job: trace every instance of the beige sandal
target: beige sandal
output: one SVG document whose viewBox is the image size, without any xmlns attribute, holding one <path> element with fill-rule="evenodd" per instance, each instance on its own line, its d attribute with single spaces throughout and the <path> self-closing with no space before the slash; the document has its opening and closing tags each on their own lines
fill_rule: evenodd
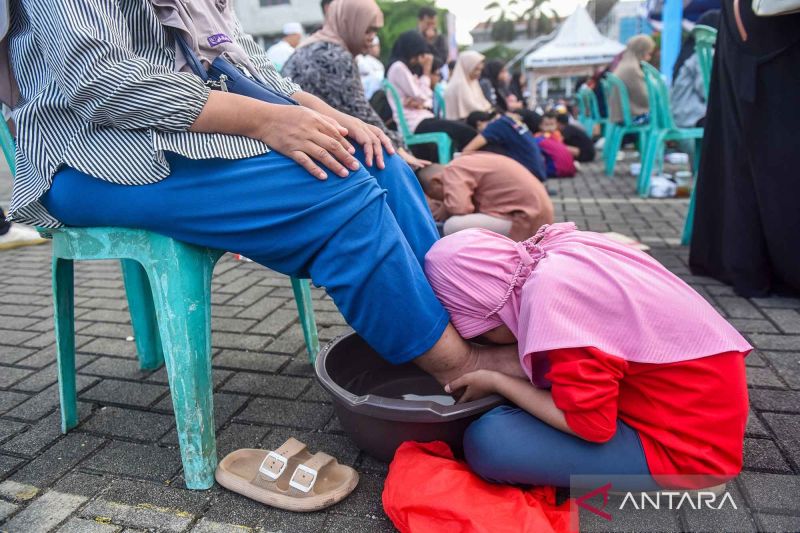
<svg viewBox="0 0 800 533">
<path fill-rule="evenodd" d="M 217 482 L 225 488 L 265 504 L 290 511 L 305 512 L 323 509 L 341 501 L 353 491 L 358 482 L 358 473 L 351 467 L 339 464 L 335 458 L 323 452 L 311 455 L 305 444 L 290 437 L 281 447 L 274 451 L 251 449 L 239 449 L 226 456 L 218 465 L 215 475 Z"/>
</svg>

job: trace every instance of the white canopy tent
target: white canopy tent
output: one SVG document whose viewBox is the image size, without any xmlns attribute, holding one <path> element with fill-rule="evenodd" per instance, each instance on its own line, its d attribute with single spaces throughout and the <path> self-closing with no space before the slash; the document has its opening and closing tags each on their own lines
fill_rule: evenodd
<svg viewBox="0 0 800 533">
<path fill-rule="evenodd" d="M 605 65 L 611 62 L 613 58 L 625 49 L 624 45 L 601 34 L 584 7 L 579 5 L 575 11 L 560 26 L 555 37 L 550 41 L 526 56 L 523 63 L 525 68 L 529 73 L 529 79 L 556 78 L 592 75 L 596 67 Z"/>
</svg>

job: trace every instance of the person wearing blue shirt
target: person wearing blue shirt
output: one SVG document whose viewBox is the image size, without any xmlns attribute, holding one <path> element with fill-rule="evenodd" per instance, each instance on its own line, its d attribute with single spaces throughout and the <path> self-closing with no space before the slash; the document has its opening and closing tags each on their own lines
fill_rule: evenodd
<svg viewBox="0 0 800 533">
<path fill-rule="evenodd" d="M 469 125 L 477 129 L 480 133 L 463 149 L 464 153 L 472 152 L 483 149 L 503 154 L 519 162 L 541 181 L 545 182 L 548 176 L 543 155 L 533 135 L 526 125 L 513 114 L 505 114 L 495 118 L 494 114 L 482 112 L 473 112 L 468 116 L 467 121 Z"/>
</svg>

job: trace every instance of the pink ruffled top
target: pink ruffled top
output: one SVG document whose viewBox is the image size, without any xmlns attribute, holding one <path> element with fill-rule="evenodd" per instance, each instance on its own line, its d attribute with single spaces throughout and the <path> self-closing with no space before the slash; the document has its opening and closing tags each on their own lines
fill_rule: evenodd
<svg viewBox="0 0 800 533">
<path fill-rule="evenodd" d="M 732 351 L 749 352 L 753 348 L 709 303 L 688 285 L 647 254 L 592 232 L 578 231 L 573 223 L 560 223 L 542 227 L 534 237 L 520 243 L 486 230 L 477 229 L 458 232 L 437 242 L 426 255 L 425 272 L 436 294 L 450 313 L 452 322 L 463 337 L 473 338 L 502 324 L 506 324 L 518 340 L 520 363 L 532 382 L 538 386 L 546 386 L 547 351 L 568 348 L 595 347 L 608 354 L 634 362 L 659 364 L 695 359 Z"/>
</svg>

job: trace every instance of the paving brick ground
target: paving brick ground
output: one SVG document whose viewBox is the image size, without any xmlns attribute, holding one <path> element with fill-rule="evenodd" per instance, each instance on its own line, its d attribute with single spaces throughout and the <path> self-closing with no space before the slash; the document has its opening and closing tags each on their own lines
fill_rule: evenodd
<svg viewBox="0 0 800 533">
<path fill-rule="evenodd" d="M 213 289 L 213 353 L 218 450 L 221 456 L 239 447 L 274 447 L 291 435 L 328 451 L 360 471 L 362 482 L 350 499 L 322 513 L 297 515 L 261 506 L 216 487 L 205 492 L 185 491 L 165 371 L 141 372 L 137 366 L 124 293 L 118 266 L 113 262 L 79 263 L 76 268 L 76 320 L 81 424 L 67 435 L 60 434 L 50 284 L 49 245 L 0 253 L 0 531 L 49 532 L 189 531 L 197 533 L 257 531 L 310 532 L 373 532 L 394 531 L 381 509 L 380 495 L 387 467 L 361 453 L 341 431 L 324 392 L 316 385 L 305 356 L 288 278 L 226 256 L 216 268 Z M 576 221 L 581 228 L 625 233 L 653 246 L 652 254 L 693 286 L 725 315 L 758 349 L 747 359 L 752 408 L 745 444 L 745 471 L 731 487 L 741 508 L 727 515 L 681 512 L 670 515 L 630 512 L 605 525 L 588 517 L 585 527 L 598 530 L 685 531 L 800 531 L 800 300 L 779 298 L 745 300 L 714 280 L 689 275 L 686 249 L 678 246 L 687 200 L 641 200 L 634 196 L 634 183 L 623 163 L 615 179 L 601 177 L 598 165 L 589 165 L 578 179 L 548 183 L 560 192 L 555 199 L 557 219 Z M 314 302 L 323 342 L 348 329 L 331 300 L 315 289 Z M 8 173 L 0 177 L 0 205 L 8 205 Z"/>
</svg>

